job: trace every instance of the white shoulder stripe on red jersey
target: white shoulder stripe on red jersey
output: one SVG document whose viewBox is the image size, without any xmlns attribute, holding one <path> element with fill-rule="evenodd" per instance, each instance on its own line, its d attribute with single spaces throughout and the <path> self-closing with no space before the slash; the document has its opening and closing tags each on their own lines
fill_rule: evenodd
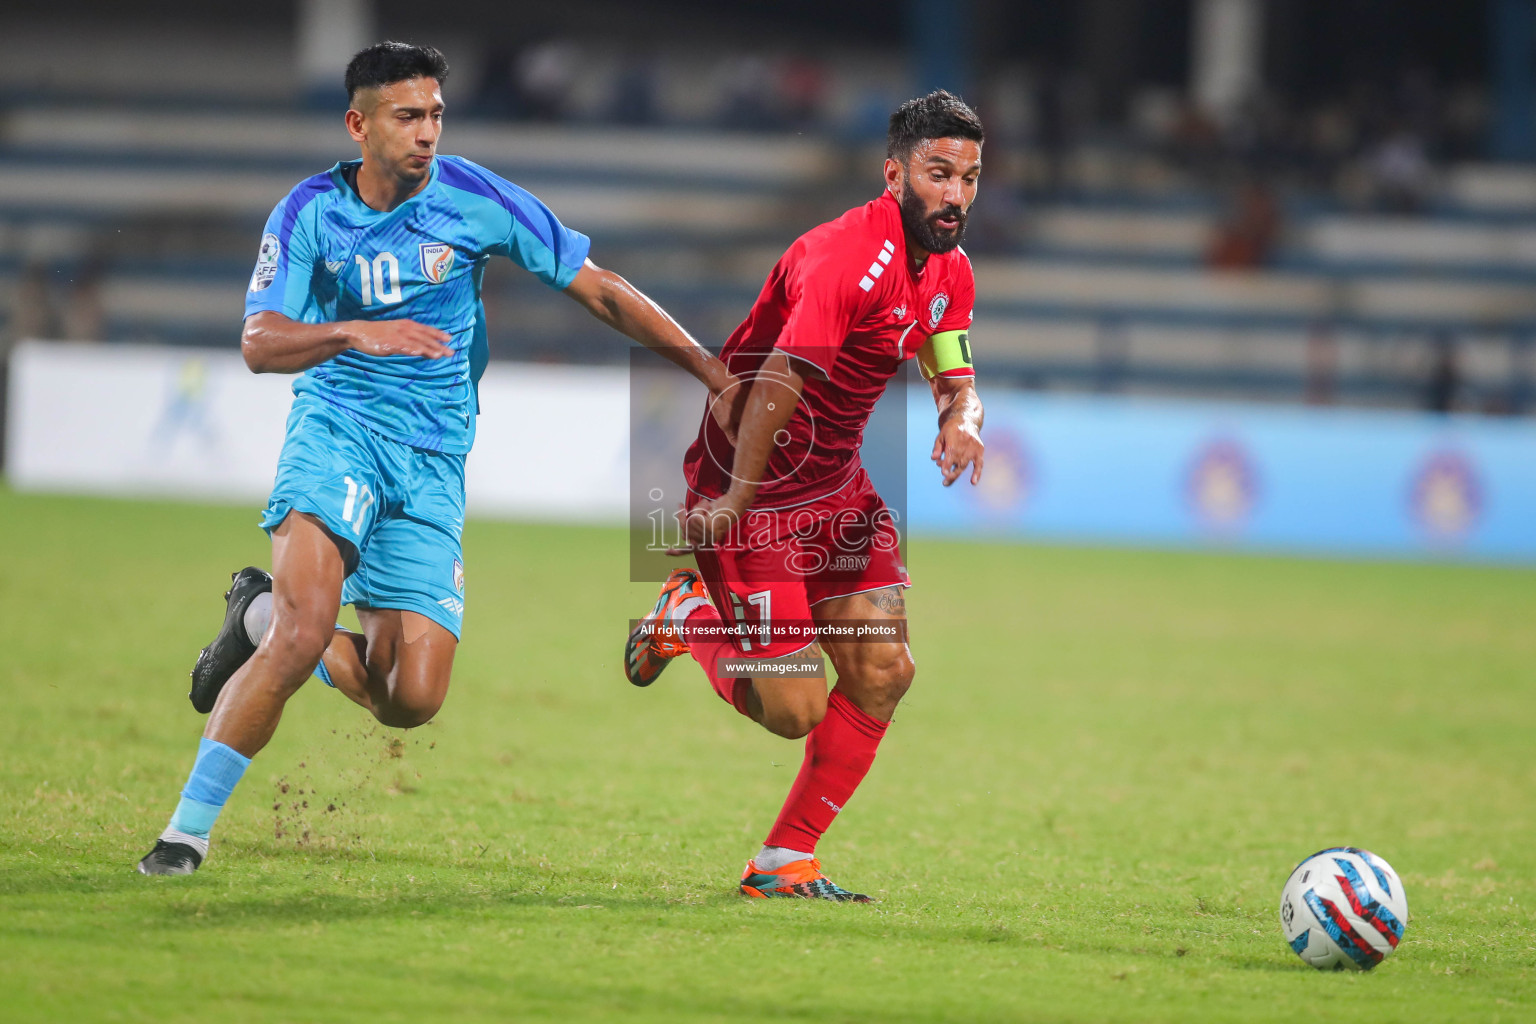
<svg viewBox="0 0 1536 1024">
<path fill-rule="evenodd" d="M 875 281 L 882 275 L 892 257 L 895 248 L 893 243 L 888 239 L 884 241 L 882 249 L 878 255 L 876 261 L 872 262 L 866 274 L 859 283 L 859 287 L 866 292 L 871 290 Z"/>
</svg>

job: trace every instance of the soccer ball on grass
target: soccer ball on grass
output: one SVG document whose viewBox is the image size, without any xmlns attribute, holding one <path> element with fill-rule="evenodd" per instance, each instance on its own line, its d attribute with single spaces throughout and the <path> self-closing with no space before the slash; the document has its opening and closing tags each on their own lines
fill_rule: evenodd
<svg viewBox="0 0 1536 1024">
<path fill-rule="evenodd" d="M 1303 860 L 1294 870 L 1283 888 L 1280 904 L 1280 918 L 1286 939 L 1294 951 L 1307 963 L 1321 970 L 1370 970 L 1392 953 L 1401 941 L 1409 918 L 1406 897 L 1400 878 L 1384 860 L 1365 850 L 1351 847 L 1337 847 L 1321 851 Z"/>
</svg>

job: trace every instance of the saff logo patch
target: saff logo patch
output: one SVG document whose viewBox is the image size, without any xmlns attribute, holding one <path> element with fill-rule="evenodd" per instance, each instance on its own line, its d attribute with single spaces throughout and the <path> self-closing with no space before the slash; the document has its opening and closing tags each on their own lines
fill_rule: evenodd
<svg viewBox="0 0 1536 1024">
<path fill-rule="evenodd" d="M 421 243 L 419 247 L 423 275 L 430 284 L 439 284 L 445 280 L 454 265 L 455 251 L 449 243 Z"/>
<path fill-rule="evenodd" d="M 936 327 L 942 318 L 947 308 L 949 299 L 946 293 L 940 293 L 931 300 L 929 307 L 930 328 Z"/>
<path fill-rule="evenodd" d="M 271 233 L 265 233 L 262 238 L 257 261 L 249 286 L 249 291 L 256 292 L 266 289 L 272 284 L 277 274 L 281 249 L 278 237 Z"/>
<path fill-rule="evenodd" d="M 456 558 L 453 564 L 453 581 L 456 591 L 462 596 L 465 591 L 465 584 L 463 564 Z"/>
</svg>

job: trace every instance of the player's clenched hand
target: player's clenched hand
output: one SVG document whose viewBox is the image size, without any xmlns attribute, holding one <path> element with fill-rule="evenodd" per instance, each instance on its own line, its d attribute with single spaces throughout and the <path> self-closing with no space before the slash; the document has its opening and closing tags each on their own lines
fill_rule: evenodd
<svg viewBox="0 0 1536 1024">
<path fill-rule="evenodd" d="M 691 510 L 679 509 L 679 518 L 685 546 L 679 550 L 670 553 L 681 553 L 702 548 L 711 548 L 728 536 L 745 511 L 745 504 L 729 492 L 720 498 L 702 501 Z"/>
<path fill-rule="evenodd" d="M 940 467 L 945 487 L 954 483 L 968 466 L 972 467 L 970 481 L 974 486 L 981 479 L 984 459 L 984 445 L 975 427 L 961 417 L 954 417 L 943 424 L 936 439 L 931 458 Z"/>
<path fill-rule="evenodd" d="M 351 348 L 372 355 L 394 355 L 415 356 L 434 359 L 451 355 L 453 351 L 447 344 L 452 338 L 448 333 L 408 319 L 373 321 L 353 321 L 347 325 L 347 334 Z"/>
</svg>

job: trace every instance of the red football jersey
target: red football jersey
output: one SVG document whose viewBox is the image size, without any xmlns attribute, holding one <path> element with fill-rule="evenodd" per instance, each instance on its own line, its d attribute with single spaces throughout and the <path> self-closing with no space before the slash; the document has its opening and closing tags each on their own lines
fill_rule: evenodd
<svg viewBox="0 0 1536 1024">
<path fill-rule="evenodd" d="M 798 505 L 837 491 L 860 469 L 859 448 L 868 418 L 890 380 L 933 334 L 969 329 L 974 305 L 974 276 L 963 249 L 929 256 L 920 271 L 912 270 L 898 201 L 888 193 L 806 233 L 793 244 L 774 267 L 749 314 L 725 344 L 720 356 L 732 373 L 750 378 L 775 347 L 817 367 L 826 379 L 807 377 L 800 403 L 771 454 L 752 507 L 764 510 Z M 734 449 L 707 411 L 698 436 L 685 455 L 684 472 L 691 490 L 705 498 L 719 497 L 729 486 Z"/>
</svg>

